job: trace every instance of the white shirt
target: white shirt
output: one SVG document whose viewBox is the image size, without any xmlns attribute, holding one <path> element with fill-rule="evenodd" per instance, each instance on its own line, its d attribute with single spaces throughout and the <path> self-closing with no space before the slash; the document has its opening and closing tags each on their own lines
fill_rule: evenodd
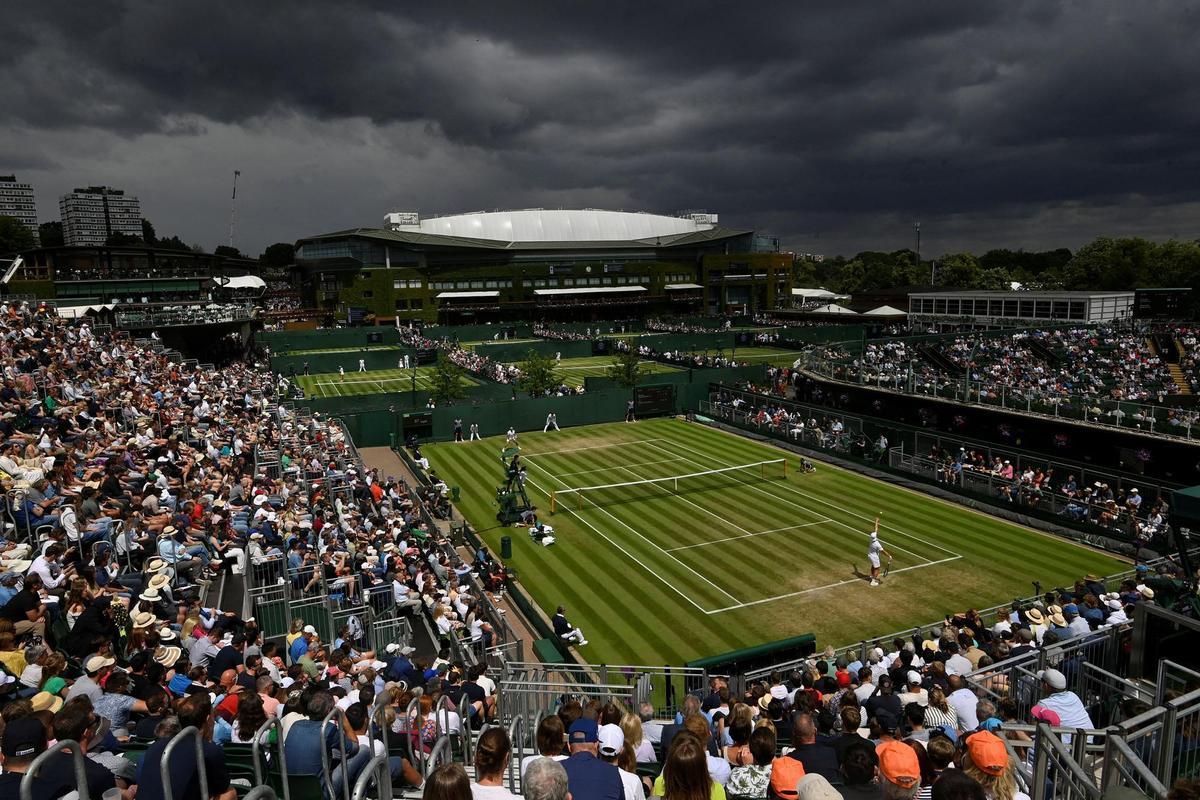
<svg viewBox="0 0 1200 800">
<path fill-rule="evenodd" d="M 620 775 L 624 790 L 624 800 L 645 800 L 645 794 L 641 780 L 636 774 L 628 772 L 624 770 L 618 769 L 618 774 Z"/>
<path fill-rule="evenodd" d="M 66 580 L 65 574 L 61 570 L 59 566 L 59 572 L 57 577 L 53 577 L 50 564 L 43 555 L 36 558 L 33 562 L 29 570 L 30 573 L 35 573 L 41 576 L 45 588 L 49 589 L 53 589 L 63 584 Z"/>
<path fill-rule="evenodd" d="M 976 709 L 979 699 L 972 690 L 964 688 L 955 691 L 947 696 L 947 701 L 956 710 L 960 729 L 964 731 L 971 731 L 979 726 Z"/>
<path fill-rule="evenodd" d="M 970 674 L 973 670 L 970 660 L 964 657 L 960 654 L 956 653 L 946 660 L 945 666 L 947 674 L 965 676 Z"/>
<path fill-rule="evenodd" d="M 1051 709 L 1058 713 L 1063 727 L 1090 729 L 1095 727 L 1087 711 L 1079 697 L 1073 692 L 1066 690 L 1062 690 L 1043 697 L 1039 704 L 1045 708 Z"/>
<path fill-rule="evenodd" d="M 710 776 L 714 781 L 724 786 L 729 780 L 731 773 L 731 765 L 727 759 L 720 757 L 716 757 L 706 754 L 707 765 Z"/>
<path fill-rule="evenodd" d="M 860 705 L 876 691 L 877 687 L 873 682 L 862 684 L 853 691 L 858 700 Z"/>
</svg>

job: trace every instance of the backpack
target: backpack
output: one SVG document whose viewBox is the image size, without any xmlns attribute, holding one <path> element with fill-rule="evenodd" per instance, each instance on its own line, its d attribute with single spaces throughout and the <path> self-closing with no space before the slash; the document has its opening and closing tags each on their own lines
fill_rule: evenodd
<svg viewBox="0 0 1200 800">
<path fill-rule="evenodd" d="M 798 796 L 797 783 L 806 774 L 803 765 L 799 760 L 786 756 L 774 758 L 772 765 L 768 797 L 777 800 L 795 800 Z"/>
</svg>

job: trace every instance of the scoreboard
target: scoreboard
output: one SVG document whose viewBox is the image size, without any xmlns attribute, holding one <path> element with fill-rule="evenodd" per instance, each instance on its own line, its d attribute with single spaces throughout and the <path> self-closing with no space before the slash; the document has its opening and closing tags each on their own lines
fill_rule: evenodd
<svg viewBox="0 0 1200 800">
<path fill-rule="evenodd" d="M 436 363 L 438 358 L 438 350 L 435 348 L 416 349 L 416 364 L 423 365 Z"/>
<path fill-rule="evenodd" d="M 433 437 L 433 413 L 429 411 L 420 411 L 418 412 L 403 413 L 402 420 L 403 435 L 406 442 L 412 438 L 420 440 L 427 440 Z"/>
<path fill-rule="evenodd" d="M 607 338 L 597 338 L 592 341 L 592 354 L 595 356 L 609 355 L 612 351 L 612 340 Z"/>
<path fill-rule="evenodd" d="M 671 384 L 636 387 L 634 393 L 635 411 L 639 417 L 671 415 L 676 414 L 676 386 Z"/>
<path fill-rule="evenodd" d="M 1135 319 L 1164 320 L 1173 320 L 1188 319 L 1192 317 L 1193 306 L 1192 289 L 1186 288 L 1161 288 L 1135 289 L 1133 315 Z"/>
</svg>

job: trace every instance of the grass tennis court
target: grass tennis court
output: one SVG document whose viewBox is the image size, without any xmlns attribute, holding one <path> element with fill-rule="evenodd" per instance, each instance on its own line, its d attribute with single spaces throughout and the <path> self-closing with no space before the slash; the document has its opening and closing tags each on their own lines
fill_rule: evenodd
<svg viewBox="0 0 1200 800">
<path fill-rule="evenodd" d="M 566 358 L 562 359 L 557 366 L 557 371 L 564 384 L 571 386 L 582 386 L 586 377 L 607 377 L 609 368 L 614 364 L 611 356 L 588 356 L 590 357 Z M 652 374 L 678 371 L 676 367 L 653 361 L 641 361 L 641 367 L 646 374 Z"/>
<path fill-rule="evenodd" d="M 337 372 L 297 376 L 294 381 L 305 390 L 306 396 L 315 398 L 363 395 L 411 391 L 413 387 L 412 370 L 393 369 L 358 372 L 348 368 L 344 377 Z M 431 375 L 434 370 L 432 365 L 417 368 L 416 391 L 427 391 L 431 389 Z M 465 386 L 478 385 L 474 379 L 464 376 L 461 383 Z"/>
<path fill-rule="evenodd" d="M 306 349 L 282 351 L 280 355 L 297 356 L 337 353 L 345 353 L 385 351 L 407 349 L 397 344 L 386 345 L 380 344 L 372 345 L 331 348 L 326 348 Z"/>
<path fill-rule="evenodd" d="M 501 535 L 511 535 L 520 582 L 545 611 L 562 603 L 590 641 L 580 654 L 593 663 L 677 663 L 806 632 L 816 633 L 820 645 L 839 645 L 933 621 L 948 612 L 989 606 L 1030 594 L 1034 577 L 1050 588 L 1089 573 L 1109 574 L 1123 569 L 1123 562 L 1093 550 L 819 462 L 816 473 L 802 474 L 795 457 L 773 447 L 682 420 L 658 419 L 629 424 L 621 423 L 521 434 L 519 442 L 528 473 L 527 490 L 542 519 L 554 527 L 558 543 L 548 549 L 532 541 L 524 528 L 500 528 L 495 521 L 495 487 L 503 482 L 502 439 L 428 445 L 422 450 L 449 485 L 463 487 L 460 508 L 496 553 Z M 790 462 L 786 479 L 775 467 L 742 480 L 705 478 L 681 480 L 679 493 L 660 485 L 586 492 L 582 509 L 565 493 L 557 513 L 549 515 L 549 494 L 560 490 L 675 476 L 782 458 Z M 866 547 L 874 516 L 883 511 L 882 541 L 895 558 L 882 587 L 868 586 Z"/>
<path fill-rule="evenodd" d="M 801 356 L 801 352 L 797 350 L 773 347 L 739 347 L 734 355 L 737 361 L 743 361 L 753 364 L 768 364 L 781 367 L 791 367 L 795 361 Z"/>
</svg>

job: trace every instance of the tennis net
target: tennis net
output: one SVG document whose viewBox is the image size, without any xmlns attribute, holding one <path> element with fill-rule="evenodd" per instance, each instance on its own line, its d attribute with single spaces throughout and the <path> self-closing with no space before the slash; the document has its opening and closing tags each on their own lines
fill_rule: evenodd
<svg viewBox="0 0 1200 800">
<path fill-rule="evenodd" d="M 565 488 L 552 491 L 550 497 L 550 510 L 553 514 L 561 507 L 582 510 L 586 507 L 604 506 L 658 497 L 725 488 L 748 483 L 787 477 L 787 459 L 772 459 L 688 474 L 644 479 L 594 486 Z"/>
</svg>

